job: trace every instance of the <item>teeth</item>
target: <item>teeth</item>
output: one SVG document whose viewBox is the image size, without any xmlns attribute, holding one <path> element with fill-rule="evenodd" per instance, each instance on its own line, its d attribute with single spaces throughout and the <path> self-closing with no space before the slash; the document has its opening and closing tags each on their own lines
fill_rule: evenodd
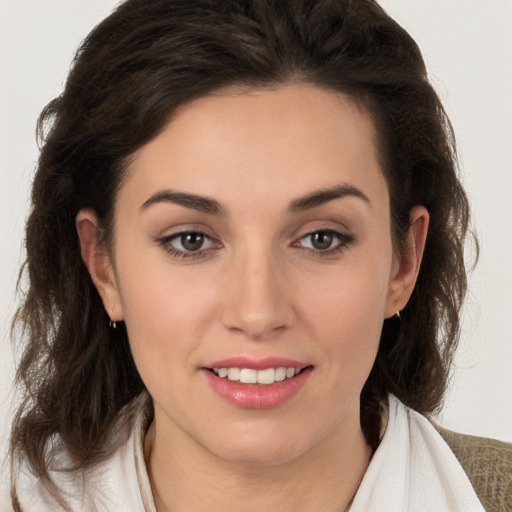
<svg viewBox="0 0 512 512">
<path fill-rule="evenodd" d="M 238 381 L 245 384 L 259 384 L 268 385 L 288 379 L 293 377 L 299 373 L 301 369 L 280 367 L 259 370 L 244 368 L 234 368 L 214 368 L 213 370 L 216 375 L 222 378 L 226 378 L 231 381 Z"/>
<path fill-rule="evenodd" d="M 233 381 L 237 381 L 240 380 L 240 369 L 238 368 L 229 368 L 228 371 L 227 375 L 229 380 Z"/>
<path fill-rule="evenodd" d="M 280 367 L 275 369 L 275 381 L 282 381 L 286 379 L 286 368 L 282 367 Z"/>
<path fill-rule="evenodd" d="M 260 370 L 257 373 L 257 382 L 260 384 L 273 384 L 275 381 L 275 370 L 272 368 L 268 368 L 270 369 Z"/>
<path fill-rule="evenodd" d="M 253 369 L 249 369 L 243 368 L 244 369 L 240 369 L 240 375 L 239 379 L 241 383 L 247 383 L 245 384 L 256 383 L 257 381 L 257 371 Z"/>
</svg>

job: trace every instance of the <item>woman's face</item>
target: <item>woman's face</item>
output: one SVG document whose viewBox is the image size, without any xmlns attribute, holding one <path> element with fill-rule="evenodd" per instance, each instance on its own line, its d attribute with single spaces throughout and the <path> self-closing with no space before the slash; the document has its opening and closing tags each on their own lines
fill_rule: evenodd
<svg viewBox="0 0 512 512">
<path fill-rule="evenodd" d="M 113 286 L 102 295 L 112 318 L 124 319 L 137 368 L 155 403 L 155 429 L 171 441 L 175 434 L 214 455 L 230 461 L 271 464 L 292 460 L 324 442 L 359 428 L 359 396 L 376 356 L 383 320 L 405 305 L 406 298 L 400 295 L 401 264 L 392 251 L 388 189 L 376 153 L 372 123 L 367 115 L 346 97 L 308 85 L 288 85 L 275 90 L 226 90 L 197 100 L 181 108 L 164 131 L 137 152 L 119 192 L 115 207 Z"/>
</svg>

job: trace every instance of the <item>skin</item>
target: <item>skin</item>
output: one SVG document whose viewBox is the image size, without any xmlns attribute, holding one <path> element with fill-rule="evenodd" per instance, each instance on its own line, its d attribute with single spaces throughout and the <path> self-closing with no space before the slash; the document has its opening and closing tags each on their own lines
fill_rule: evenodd
<svg viewBox="0 0 512 512">
<path fill-rule="evenodd" d="M 412 210 L 409 243 L 400 255 L 392 250 L 388 188 L 376 153 L 374 129 L 369 116 L 349 98 L 308 85 L 286 85 L 272 90 L 227 89 L 182 106 L 162 133 L 137 152 L 117 196 L 112 252 L 97 245 L 97 219 L 93 211 L 83 209 L 76 219 L 84 260 L 113 320 L 125 320 L 136 365 L 153 399 L 156 413 L 145 440 L 146 459 L 158 510 L 261 510 L 343 510 L 357 489 L 372 455 L 359 426 L 359 395 L 376 356 L 383 321 L 405 306 L 416 281 L 428 225 L 428 212 L 419 205 Z M 209 389 L 201 369 L 209 362 L 237 355 L 288 357 L 314 366 L 310 378 L 298 394 L 278 408 L 253 410 L 234 406 Z M 221 204 L 222 214 L 210 214 L 162 199 L 142 206 L 159 192 L 170 190 L 207 197 Z M 300 211 L 289 208 L 298 198 L 342 185 L 358 191 Z M 182 257 L 168 251 L 185 251 L 180 238 L 171 237 L 188 229 L 208 235 L 199 255 Z M 341 233 L 325 251 L 315 248 L 310 234 L 325 231 Z"/>
</svg>

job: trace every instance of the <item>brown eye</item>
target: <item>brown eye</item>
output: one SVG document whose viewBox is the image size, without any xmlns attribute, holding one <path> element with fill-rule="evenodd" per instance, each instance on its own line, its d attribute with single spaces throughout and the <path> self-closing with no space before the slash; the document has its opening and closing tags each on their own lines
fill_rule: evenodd
<svg viewBox="0 0 512 512">
<path fill-rule="evenodd" d="M 335 238 L 333 232 L 324 231 L 320 231 L 310 235 L 311 245 L 314 248 L 318 250 L 325 250 L 330 249 Z"/>
<path fill-rule="evenodd" d="M 294 245 L 320 253 L 329 253 L 334 252 L 339 249 L 340 250 L 350 245 L 354 241 L 354 237 L 351 235 L 342 233 L 332 230 L 317 230 L 319 231 L 312 232 L 304 236 Z"/>
<path fill-rule="evenodd" d="M 205 240 L 205 236 L 201 233 L 189 233 L 181 235 L 180 240 L 182 246 L 185 250 L 190 251 L 197 251 L 201 249 Z"/>
<path fill-rule="evenodd" d="M 185 255 L 193 253 L 200 253 L 200 251 L 210 249 L 215 245 L 210 237 L 204 233 L 200 232 L 191 231 L 189 232 L 181 232 L 173 235 L 162 240 L 162 245 L 166 246 L 173 251 L 180 254 Z"/>
</svg>

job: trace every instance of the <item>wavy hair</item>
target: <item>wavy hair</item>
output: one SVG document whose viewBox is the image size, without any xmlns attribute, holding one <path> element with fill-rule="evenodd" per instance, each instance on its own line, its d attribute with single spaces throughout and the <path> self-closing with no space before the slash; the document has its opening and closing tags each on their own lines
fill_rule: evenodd
<svg viewBox="0 0 512 512">
<path fill-rule="evenodd" d="M 108 245 L 113 227 L 113 204 L 131 156 L 164 128 L 180 105 L 224 87 L 233 85 L 264 88 L 290 83 L 305 83 L 348 95 L 365 108 L 375 124 L 380 162 L 390 190 L 392 233 L 395 247 L 399 249 L 409 228 L 409 211 L 415 205 L 425 205 L 431 217 L 424 256 L 415 290 L 399 320 L 385 320 L 376 361 L 361 396 L 361 424 L 369 444 L 378 444 L 379 406 L 391 392 L 411 408 L 427 415 L 441 406 L 459 333 L 459 312 L 467 288 L 463 248 L 469 225 L 469 205 L 459 179 L 455 143 L 449 120 L 429 80 L 420 50 L 409 34 L 373 0 L 126 0 L 91 32 L 78 49 L 62 94 L 47 105 L 39 118 L 38 131 L 41 149 L 32 191 L 31 212 L 26 225 L 26 285 L 12 331 L 21 333 L 22 356 L 16 378 L 24 394 L 14 422 L 11 439 L 13 469 L 22 461 L 57 495 L 50 476 L 52 443 L 58 437 L 79 470 L 104 457 L 113 425 L 144 388 L 133 361 L 125 328 L 109 329 L 107 313 L 82 261 L 74 219 L 81 208 L 93 208 L 100 222 L 103 242 Z"/>
</svg>

